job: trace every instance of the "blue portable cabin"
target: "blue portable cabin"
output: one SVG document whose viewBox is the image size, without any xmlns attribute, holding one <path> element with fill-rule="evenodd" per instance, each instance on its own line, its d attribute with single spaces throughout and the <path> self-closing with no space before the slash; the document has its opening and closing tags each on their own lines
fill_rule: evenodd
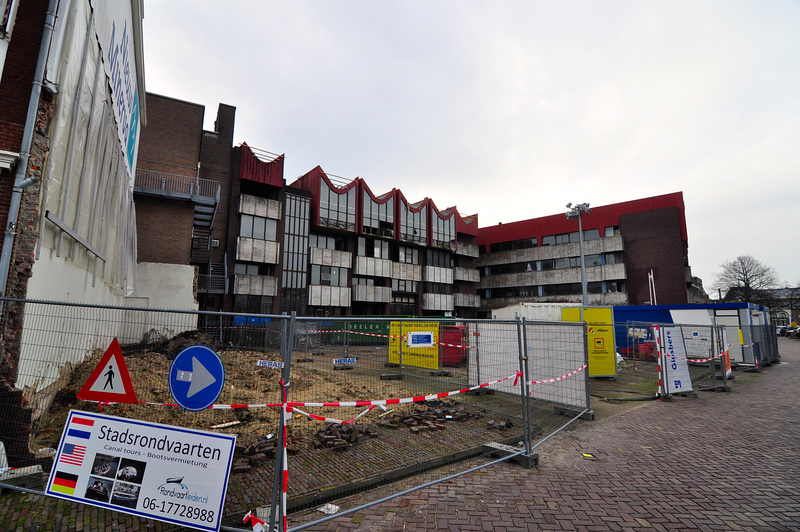
<svg viewBox="0 0 800 532">
<path fill-rule="evenodd" d="M 705 326 L 720 325 L 726 327 L 732 364 L 768 365 L 779 361 L 776 338 L 772 332 L 769 308 L 750 303 L 738 302 L 736 303 L 721 303 L 673 305 L 615 306 L 614 311 L 615 330 L 617 346 L 631 346 L 630 330 L 639 331 L 637 338 L 643 345 L 636 345 L 637 350 L 647 351 L 644 347 L 653 341 L 648 324 L 668 324 Z M 740 344 L 739 330 L 742 335 Z"/>
</svg>

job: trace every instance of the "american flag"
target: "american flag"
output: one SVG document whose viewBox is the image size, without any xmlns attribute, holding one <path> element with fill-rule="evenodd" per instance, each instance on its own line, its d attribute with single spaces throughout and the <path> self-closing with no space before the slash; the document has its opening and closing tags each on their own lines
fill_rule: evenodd
<svg viewBox="0 0 800 532">
<path fill-rule="evenodd" d="M 65 443 L 60 457 L 59 462 L 65 463 L 78 466 L 81 466 L 86 452 L 86 448 L 85 446 L 69 443 Z"/>
</svg>

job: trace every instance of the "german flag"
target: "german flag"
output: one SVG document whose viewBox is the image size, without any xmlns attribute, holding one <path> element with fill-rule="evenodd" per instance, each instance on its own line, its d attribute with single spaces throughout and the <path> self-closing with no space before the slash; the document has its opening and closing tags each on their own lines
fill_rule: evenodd
<svg viewBox="0 0 800 532">
<path fill-rule="evenodd" d="M 74 495 L 75 490 L 78 478 L 78 475 L 57 471 L 55 475 L 51 486 L 51 490 L 60 493 L 68 495 Z"/>
</svg>

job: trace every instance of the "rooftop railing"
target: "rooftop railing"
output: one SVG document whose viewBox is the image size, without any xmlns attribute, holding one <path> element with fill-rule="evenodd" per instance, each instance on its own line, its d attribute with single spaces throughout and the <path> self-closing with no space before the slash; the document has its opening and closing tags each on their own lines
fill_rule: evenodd
<svg viewBox="0 0 800 532">
<path fill-rule="evenodd" d="M 134 190 L 145 194 L 152 194 L 180 199 L 189 199 L 203 203 L 219 202 L 220 184 L 216 181 L 187 176 L 141 169 L 137 169 Z"/>
</svg>

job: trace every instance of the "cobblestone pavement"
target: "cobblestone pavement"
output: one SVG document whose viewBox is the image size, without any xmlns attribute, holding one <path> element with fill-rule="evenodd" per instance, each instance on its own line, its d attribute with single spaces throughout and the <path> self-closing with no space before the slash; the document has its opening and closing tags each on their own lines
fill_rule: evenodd
<svg viewBox="0 0 800 532">
<path fill-rule="evenodd" d="M 800 340 L 781 338 L 778 345 L 782 363 L 765 369 L 763 373 L 737 372 L 729 393 L 701 392 L 697 398 L 674 397 L 671 402 L 648 402 L 641 407 L 558 434 L 540 449 L 540 465 L 530 471 L 514 464 L 497 465 L 312 528 L 331 531 L 404 530 L 518 531 L 527 530 L 800 530 L 800 393 L 797 382 L 800 377 Z"/>
<path fill-rule="evenodd" d="M 318 525 L 309 530 L 353 531 L 448 530 L 477 531 L 570 530 L 735 530 L 800 530 L 800 390 L 800 339 L 779 338 L 780 363 L 758 373 L 736 372 L 729 393 L 701 392 L 697 398 L 675 397 L 671 402 L 648 402 L 637 408 L 560 433 L 538 449 L 540 466 L 528 470 L 512 463 L 496 465 Z M 17 493 L 4 493 L 0 502 L 0 530 L 29 531 L 175 530 L 158 522 L 136 519 L 124 514 L 43 497 Z"/>
</svg>

